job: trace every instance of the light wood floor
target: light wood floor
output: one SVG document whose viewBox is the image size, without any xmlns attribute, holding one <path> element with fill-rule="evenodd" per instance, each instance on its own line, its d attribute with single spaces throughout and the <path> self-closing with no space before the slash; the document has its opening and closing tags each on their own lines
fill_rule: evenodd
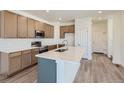
<svg viewBox="0 0 124 93">
<path fill-rule="evenodd" d="M 106 56 L 99 54 L 93 54 L 93 60 L 91 61 L 86 61 L 82 60 L 81 63 L 81 65 L 77 74 L 75 78 L 74 83 L 105 83 L 103 82 L 108 83 L 120 83 L 124 82 L 124 68 L 121 66 L 117 66 L 111 63 L 111 60 L 106 57 Z M 3 83 L 32 83 L 36 82 L 37 78 L 37 66 L 34 66 L 21 72 L 16 75 L 4 80 L 1 80 L 0 82 Z"/>
<path fill-rule="evenodd" d="M 91 61 L 82 61 L 81 64 L 80 68 L 78 72 L 74 81 L 76 83 L 124 83 L 124 68 L 121 66 L 119 66 L 112 64 L 111 60 L 104 55 L 102 54 L 93 54 L 93 60 Z"/>
<path fill-rule="evenodd" d="M 1 80 L 0 83 L 35 83 L 37 79 L 37 66 L 36 65 L 34 66 L 29 68 L 13 76 L 8 78 L 9 79 Z"/>
</svg>

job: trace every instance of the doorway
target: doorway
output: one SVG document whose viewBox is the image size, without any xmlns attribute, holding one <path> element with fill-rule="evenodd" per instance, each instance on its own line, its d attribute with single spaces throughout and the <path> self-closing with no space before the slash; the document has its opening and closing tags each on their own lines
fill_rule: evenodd
<svg viewBox="0 0 124 93">
<path fill-rule="evenodd" d="M 94 20 L 92 23 L 92 51 L 98 53 L 102 53 L 107 54 L 107 20 Z"/>
</svg>

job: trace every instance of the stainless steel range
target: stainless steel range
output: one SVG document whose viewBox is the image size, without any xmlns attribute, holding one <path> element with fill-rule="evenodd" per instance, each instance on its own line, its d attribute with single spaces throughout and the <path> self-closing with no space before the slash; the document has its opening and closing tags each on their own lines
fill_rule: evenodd
<svg viewBox="0 0 124 93">
<path fill-rule="evenodd" d="M 48 46 L 42 46 L 42 42 L 40 41 L 33 41 L 32 43 L 31 41 L 31 46 L 34 47 L 39 47 L 39 53 L 47 52 L 48 50 Z"/>
</svg>

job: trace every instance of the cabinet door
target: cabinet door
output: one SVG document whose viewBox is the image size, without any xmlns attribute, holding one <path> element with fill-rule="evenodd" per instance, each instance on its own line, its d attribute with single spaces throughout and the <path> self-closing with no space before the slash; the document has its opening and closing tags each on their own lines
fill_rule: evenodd
<svg viewBox="0 0 124 93">
<path fill-rule="evenodd" d="M 39 30 L 44 31 L 44 23 L 40 22 L 39 23 Z"/>
<path fill-rule="evenodd" d="M 22 38 L 26 38 L 27 36 L 27 31 L 28 33 L 27 28 L 27 17 L 24 17 L 19 15 L 18 18 L 18 37 Z"/>
<path fill-rule="evenodd" d="M 54 38 L 54 26 L 50 25 L 50 36 L 48 37 L 53 38 Z"/>
<path fill-rule="evenodd" d="M 32 59 L 31 63 L 33 64 L 37 63 L 37 57 L 36 59 L 35 55 L 39 54 L 39 49 L 32 49 Z"/>
<path fill-rule="evenodd" d="M 60 26 L 60 38 L 65 38 L 65 33 L 74 33 L 75 32 L 74 29 L 75 31 L 74 25 L 70 25 L 66 26 Z"/>
<path fill-rule="evenodd" d="M 40 22 L 36 20 L 35 21 L 35 30 L 40 30 Z"/>
<path fill-rule="evenodd" d="M 49 30 L 48 24 L 44 24 L 44 28 L 45 34 L 45 38 L 48 38 Z"/>
<path fill-rule="evenodd" d="M 4 34 L 5 38 L 16 38 L 17 36 L 17 15 L 13 13 L 5 11 L 4 14 Z"/>
<path fill-rule="evenodd" d="M 25 50 L 27 51 L 22 51 L 22 69 L 23 69 L 31 65 L 31 50 Z"/>
<path fill-rule="evenodd" d="M 54 36 L 54 26 L 48 25 L 50 24 L 45 24 L 44 28 L 45 26 L 45 38 L 53 38 Z"/>
<path fill-rule="evenodd" d="M 60 38 L 64 38 L 65 36 L 65 32 L 69 31 L 68 30 L 66 26 L 60 26 Z"/>
<path fill-rule="evenodd" d="M 52 50 L 57 48 L 57 45 L 49 45 L 48 47 L 48 51 Z"/>
<path fill-rule="evenodd" d="M 19 52 L 15 53 L 9 54 L 9 71 L 8 75 L 9 75 L 18 71 L 21 70 L 21 52 Z"/>
<path fill-rule="evenodd" d="M 74 33 L 75 31 L 74 25 L 70 25 L 69 27 L 68 25 L 68 29 L 69 31 L 67 32 L 71 33 Z"/>
<path fill-rule="evenodd" d="M 51 38 L 51 26 L 49 25 L 47 25 L 47 38 Z"/>
<path fill-rule="evenodd" d="M 28 37 L 30 38 L 34 38 L 35 36 L 35 27 L 34 20 L 33 19 L 29 19 L 28 17 Z"/>
</svg>

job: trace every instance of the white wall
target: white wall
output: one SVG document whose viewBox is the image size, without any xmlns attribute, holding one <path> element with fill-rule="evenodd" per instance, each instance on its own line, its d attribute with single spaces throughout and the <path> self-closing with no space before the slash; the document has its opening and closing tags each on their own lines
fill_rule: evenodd
<svg viewBox="0 0 124 93">
<path fill-rule="evenodd" d="M 114 56 L 113 55 L 113 16 L 108 16 L 107 22 L 108 24 L 108 32 L 107 30 L 108 34 L 107 32 L 108 38 L 108 57 Z"/>
<path fill-rule="evenodd" d="M 118 13 L 114 15 L 113 16 L 113 63 L 118 64 L 120 64 L 124 66 L 124 12 L 119 12 L 121 13 Z"/>
<path fill-rule="evenodd" d="M 75 46 L 80 46 L 84 48 L 85 52 L 83 56 L 83 57 L 88 59 L 92 59 L 92 38 L 91 34 L 92 36 L 91 28 L 92 22 L 91 18 L 81 18 L 79 19 L 75 19 Z"/>
<path fill-rule="evenodd" d="M 121 18 L 121 26 L 122 28 L 120 34 L 120 58 L 121 56 L 120 61 L 122 62 L 120 62 L 124 67 L 124 12 L 122 12 L 121 15 L 122 15 Z"/>
<path fill-rule="evenodd" d="M 54 26 L 54 39 L 60 39 L 60 22 L 56 22 L 52 23 Z"/>
</svg>

